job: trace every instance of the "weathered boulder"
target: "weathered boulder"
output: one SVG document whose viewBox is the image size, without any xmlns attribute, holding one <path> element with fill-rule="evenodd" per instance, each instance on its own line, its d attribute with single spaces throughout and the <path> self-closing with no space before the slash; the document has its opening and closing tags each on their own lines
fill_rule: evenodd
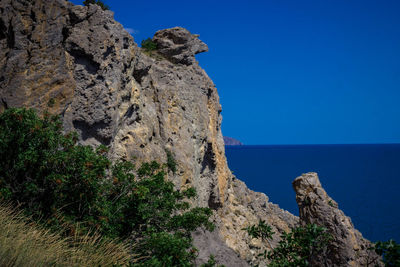
<svg viewBox="0 0 400 267">
<path fill-rule="evenodd" d="M 198 40 L 198 35 L 193 35 L 187 30 L 181 27 L 175 27 L 173 28 L 157 31 L 152 40 L 157 44 L 157 48 L 159 53 L 163 55 L 175 63 L 179 63 L 189 65 L 196 63 L 195 54 L 208 51 L 208 46 L 199 39 Z"/>
<path fill-rule="evenodd" d="M 296 193 L 296 200 L 299 206 L 300 220 L 301 225 L 312 223 L 326 228 L 333 238 L 327 250 L 327 255 L 322 255 L 314 261 L 313 266 L 373 266 L 381 264 L 378 261 L 379 257 L 376 253 L 368 249 L 372 245 L 368 240 L 364 239 L 361 233 L 355 229 L 350 219 L 338 208 L 338 204 L 331 198 L 328 195 L 321 185 L 317 173 L 308 173 L 296 178 L 293 182 L 293 187 Z"/>
</svg>

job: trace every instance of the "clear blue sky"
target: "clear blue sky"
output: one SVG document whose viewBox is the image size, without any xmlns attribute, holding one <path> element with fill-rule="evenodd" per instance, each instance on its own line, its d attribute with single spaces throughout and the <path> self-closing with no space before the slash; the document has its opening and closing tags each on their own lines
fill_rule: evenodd
<svg viewBox="0 0 400 267">
<path fill-rule="evenodd" d="M 400 143 L 400 0 L 268 0 L 224 1 L 220 0 L 188 1 L 133 1 L 103 0 L 115 13 L 116 20 L 132 30 L 136 42 L 152 36 L 157 30 L 177 26 L 185 27 L 193 33 L 200 34 L 200 39 L 208 44 L 210 51 L 197 56 L 200 63 L 217 86 L 223 110 L 222 130 L 224 135 L 236 138 L 247 144 L 319 144 L 356 143 Z M 77 5 L 83 1 L 73 0 Z"/>
</svg>

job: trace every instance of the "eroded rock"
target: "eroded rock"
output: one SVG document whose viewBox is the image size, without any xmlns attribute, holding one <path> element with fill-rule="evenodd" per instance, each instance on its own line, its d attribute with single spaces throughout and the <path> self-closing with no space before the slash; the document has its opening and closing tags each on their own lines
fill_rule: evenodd
<svg viewBox="0 0 400 267">
<path fill-rule="evenodd" d="M 338 205 L 326 192 L 322 187 L 318 177 L 317 173 L 306 173 L 301 176 L 296 178 L 293 183 L 293 187 L 296 193 L 296 200 L 299 206 L 300 220 L 301 225 L 312 223 L 326 228 L 333 238 L 328 248 L 327 255 L 315 259 L 314 266 L 374 266 L 381 263 L 378 262 L 379 257 L 376 253 L 367 249 L 372 246 L 369 241 L 363 238 L 362 234 L 354 228 L 350 218 L 345 215 L 338 207 Z"/>
<path fill-rule="evenodd" d="M 196 62 L 195 55 L 199 53 L 208 51 L 208 46 L 199 39 L 198 40 L 198 35 L 191 34 L 189 31 L 181 27 L 175 27 L 173 28 L 157 31 L 153 38 L 153 40 L 157 45 L 158 52 L 166 57 L 175 63 L 179 63 L 187 65 L 190 65 Z"/>
</svg>

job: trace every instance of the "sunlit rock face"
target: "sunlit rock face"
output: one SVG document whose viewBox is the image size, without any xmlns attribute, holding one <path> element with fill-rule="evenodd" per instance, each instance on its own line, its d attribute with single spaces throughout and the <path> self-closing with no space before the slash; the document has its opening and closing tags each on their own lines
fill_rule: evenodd
<svg viewBox="0 0 400 267">
<path fill-rule="evenodd" d="M 338 205 L 326 192 L 323 188 L 316 173 L 306 173 L 301 176 L 296 178 L 293 183 L 293 187 L 296 192 L 296 200 L 299 206 L 300 218 L 300 222 L 302 225 L 311 223 L 324 226 L 333 237 L 332 241 L 328 248 L 326 255 L 314 259 L 313 266 L 380 266 L 379 257 L 373 251 L 368 249 L 372 244 L 367 240 L 365 240 L 360 232 L 354 228 L 350 218 L 346 216 L 338 207 Z"/>
<path fill-rule="evenodd" d="M 181 27 L 175 27 L 170 29 L 162 30 L 156 32 L 152 40 L 157 44 L 157 48 L 160 54 L 164 55 L 170 60 L 175 63 L 179 63 L 187 65 L 196 64 L 195 54 L 208 51 L 208 46 L 198 38 L 198 35 L 193 35 L 187 30 Z"/>
<path fill-rule="evenodd" d="M 251 239 L 243 229 L 251 224 L 255 224 L 261 219 L 270 224 L 276 234 L 271 243 L 275 246 L 279 240 L 279 234 L 288 231 L 298 223 L 298 218 L 269 202 L 266 195 L 249 190 L 244 183 L 234 177 L 227 166 L 221 129 L 221 108 L 216 87 L 195 59 L 195 54 L 207 51 L 208 47 L 195 35 L 180 27 L 158 31 L 153 38 L 158 48 L 154 53 L 148 53 L 137 46 L 132 37 L 113 17 L 113 13 L 92 5 L 88 7 L 76 6 L 64 0 L 1 0 L 0 5 L 0 111 L 12 107 L 32 107 L 41 112 L 47 110 L 61 116 L 65 131 L 77 131 L 82 144 L 96 145 L 103 144 L 110 147 L 110 157 L 114 159 L 123 158 L 138 163 L 154 160 L 167 162 L 167 150 L 173 153 L 177 166 L 177 172 L 168 172 L 168 178 L 179 188 L 194 186 L 199 194 L 193 205 L 211 207 L 215 212 L 214 219 L 218 228 L 214 233 L 194 234 L 195 240 L 200 250 L 200 260 L 206 261 L 209 254 L 214 254 L 219 263 L 228 266 L 248 266 L 248 262 L 255 264 L 260 263 L 256 256 L 266 245 Z"/>
</svg>

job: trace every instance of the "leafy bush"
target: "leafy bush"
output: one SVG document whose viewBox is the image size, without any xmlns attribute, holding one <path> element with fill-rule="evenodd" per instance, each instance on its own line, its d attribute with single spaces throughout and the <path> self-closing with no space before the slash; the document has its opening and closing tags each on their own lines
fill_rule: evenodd
<svg viewBox="0 0 400 267">
<path fill-rule="evenodd" d="M 281 240 L 276 248 L 273 249 L 269 243 L 270 251 L 265 251 L 258 255 L 270 260 L 269 266 L 272 267 L 286 267 L 284 266 L 303 267 L 310 266 L 310 263 L 314 257 L 325 252 L 331 238 L 330 234 L 327 233 L 325 228 L 313 224 L 309 224 L 304 227 L 293 228 L 291 232 L 281 235 Z M 271 227 L 261 220 L 258 225 L 249 226 L 245 229 L 252 238 L 260 238 L 264 241 L 272 238 L 273 232 Z"/>
<path fill-rule="evenodd" d="M 157 49 L 157 44 L 154 42 L 153 42 L 151 38 L 146 38 L 148 39 L 142 40 L 141 45 L 141 47 L 145 49 L 145 50 L 149 52 L 152 51 L 153 51 Z"/>
<path fill-rule="evenodd" d="M 109 10 L 110 8 L 109 6 L 105 4 L 102 0 L 86 0 L 82 3 L 86 6 L 89 6 L 89 4 L 95 4 L 99 6 L 104 10 Z"/>
<path fill-rule="evenodd" d="M 194 208 L 190 209 L 189 203 L 182 200 L 193 198 L 196 194 L 195 190 L 191 188 L 181 192 L 174 190 L 173 183 L 165 181 L 163 171 L 159 171 L 160 164 L 154 162 L 150 163 L 145 163 L 138 171 L 139 180 L 134 193 L 128 203 L 129 210 L 134 216 L 125 216 L 129 226 L 133 226 L 132 231 L 134 233 L 135 239 L 140 241 L 135 252 L 143 257 L 147 257 L 140 266 L 189 266 L 197 256 L 197 250 L 193 247 L 190 233 L 199 227 L 203 226 L 212 231 L 215 227 L 209 221 L 212 211 L 208 208 Z"/>
<path fill-rule="evenodd" d="M 267 241 L 265 240 L 271 239 L 274 233 L 272 230 L 272 227 L 266 224 L 265 221 L 261 220 L 260 220 L 258 225 L 252 225 L 242 230 L 246 230 L 251 237 L 256 238 L 261 238 L 262 241 Z"/>
<path fill-rule="evenodd" d="M 62 126 L 57 117 L 45 114 L 43 119 L 39 119 L 33 110 L 19 109 L 9 109 L 0 115 L 0 196 L 5 200 L 16 202 L 30 214 L 35 219 L 44 218 L 52 225 L 70 225 L 73 232 L 75 222 L 83 222 L 87 225 L 95 225 L 103 214 L 107 212 L 106 197 L 102 193 L 107 186 L 105 179 L 106 171 L 111 164 L 105 155 L 106 147 L 100 147 L 95 151 L 90 147 L 76 145 L 77 139 L 76 134 L 63 135 Z"/>
<path fill-rule="evenodd" d="M 381 241 L 376 242 L 374 248 L 377 254 L 382 256 L 383 260 L 384 263 L 386 267 L 391 267 L 400 266 L 400 244 L 397 243 L 393 240 L 383 242 Z"/>
<path fill-rule="evenodd" d="M 193 246 L 190 232 L 202 226 L 212 231 L 213 226 L 209 219 L 213 211 L 207 208 L 191 208 L 186 199 L 194 198 L 196 194 L 195 190 L 190 188 L 181 192 L 174 189 L 172 182 L 166 181 L 163 166 L 155 162 L 144 164 L 136 171 L 132 162 L 118 161 L 113 164 L 106 158 L 107 148 L 102 145 L 95 150 L 88 146 L 77 145 L 77 134 L 62 134 L 61 123 L 57 117 L 46 114 L 40 119 L 33 110 L 19 109 L 9 109 L 0 115 L 0 198 L 16 203 L 36 220 L 40 220 L 54 229 L 72 235 L 89 232 L 93 229 L 108 237 L 131 238 L 135 243 L 133 252 L 139 256 L 138 266 L 189 266 L 198 254 Z M 81 226 L 78 230 L 77 223 Z M 136 179 L 134 173 L 138 174 Z"/>
<path fill-rule="evenodd" d="M 167 149 L 165 149 L 165 150 L 167 157 L 167 165 L 168 169 L 172 171 L 175 175 L 177 168 L 177 164 L 173 155 L 171 151 Z"/>
<path fill-rule="evenodd" d="M 282 239 L 279 244 L 272 252 L 268 254 L 268 259 L 271 259 L 270 265 L 271 267 L 292 266 L 308 266 L 314 257 L 323 254 L 326 250 L 331 238 L 330 234 L 327 233 L 325 228 L 313 224 L 309 224 L 304 227 L 299 227 L 292 229 L 292 231 L 281 236 Z"/>
<path fill-rule="evenodd" d="M 216 262 L 215 257 L 214 255 L 210 255 L 209 258 L 209 260 L 205 263 L 199 266 L 202 267 L 226 267 L 223 265 L 217 265 L 217 260 Z"/>
</svg>

